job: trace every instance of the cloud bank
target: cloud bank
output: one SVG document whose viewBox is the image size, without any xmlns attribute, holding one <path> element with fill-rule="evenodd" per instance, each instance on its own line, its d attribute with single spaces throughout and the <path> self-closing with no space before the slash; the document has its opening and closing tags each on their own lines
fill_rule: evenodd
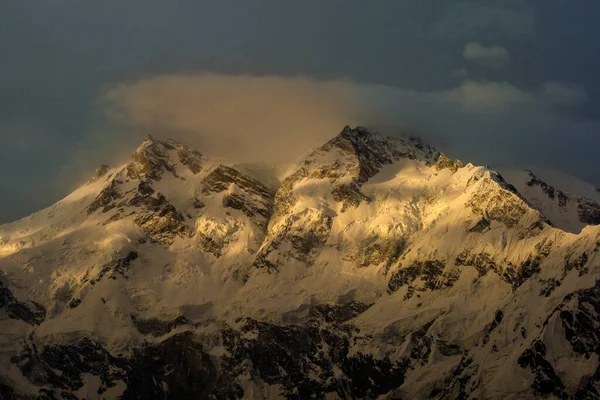
<svg viewBox="0 0 600 400">
<path fill-rule="evenodd" d="M 525 166 L 542 165 L 577 174 L 593 182 L 596 174 L 586 173 L 585 163 L 593 157 L 589 149 L 599 144 L 600 125 L 593 121 L 578 121 L 555 112 L 554 105 L 586 101 L 573 84 L 549 82 L 533 92 L 505 82 L 465 80 L 454 88 L 441 91 L 418 91 L 382 85 L 358 83 L 345 80 L 333 81 L 317 81 L 302 77 L 197 74 L 193 75 L 166 75 L 121 84 L 110 90 L 100 101 L 111 119 L 122 125 L 139 140 L 146 134 L 151 133 L 159 137 L 171 137 L 194 146 L 204 153 L 235 161 L 289 162 L 334 136 L 346 125 L 360 124 L 390 135 L 416 133 L 452 156 L 480 164 Z"/>
<path fill-rule="evenodd" d="M 286 78 L 270 76 L 232 76 L 212 74 L 194 75 L 172 75 L 156 77 L 118 86 L 110 90 L 101 101 L 112 119 L 147 131 L 160 137 L 169 136 L 194 146 L 206 153 L 238 161 L 291 162 L 302 152 L 321 144 L 347 124 L 356 124 L 351 111 L 358 106 L 356 93 L 352 85 L 340 81 L 318 82 L 305 78 Z"/>
<path fill-rule="evenodd" d="M 496 46 L 485 46 L 479 43 L 472 43 L 467 44 L 463 52 L 463 56 L 466 60 L 475 62 L 486 67 L 499 68 L 503 67 L 509 64 L 510 60 L 508 51 L 504 47 Z"/>
<path fill-rule="evenodd" d="M 577 106 L 587 101 L 588 97 L 586 90 L 582 86 L 571 83 L 557 82 L 547 82 L 541 86 L 540 95 L 544 103 L 549 106 Z"/>
</svg>

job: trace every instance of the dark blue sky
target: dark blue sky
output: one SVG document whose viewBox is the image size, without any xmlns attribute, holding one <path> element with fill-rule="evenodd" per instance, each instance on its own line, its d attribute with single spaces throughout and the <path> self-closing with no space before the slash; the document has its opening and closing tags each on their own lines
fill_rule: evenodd
<svg viewBox="0 0 600 400">
<path fill-rule="evenodd" d="M 92 145 L 108 150 L 130 149 L 143 133 L 122 137 L 122 127 L 113 127 L 98 110 L 98 98 L 119 82 L 132 82 L 167 74 L 191 74 L 203 71 L 224 74 L 304 76 L 320 80 L 346 79 L 359 84 L 378 84 L 391 90 L 361 98 L 365 108 L 375 109 L 437 131 L 438 141 L 462 158 L 523 163 L 531 152 L 533 164 L 549 164 L 600 185 L 598 147 L 600 143 L 600 75 L 599 26 L 600 2 L 593 0 L 564 1 L 442 0 L 370 1 L 184 1 L 140 0 L 95 2 L 58 0 L 39 2 L 25 0 L 0 3 L 0 174 L 0 222 L 16 218 L 54 202 L 73 188 L 82 173 L 92 171 L 105 152 L 73 163 L 73 155 Z M 436 124 L 436 112 L 427 111 L 433 96 L 453 96 L 464 108 L 455 115 L 445 108 Z M 497 95 L 513 105 L 499 112 L 489 112 L 497 103 L 481 108 L 479 99 Z"/>
</svg>

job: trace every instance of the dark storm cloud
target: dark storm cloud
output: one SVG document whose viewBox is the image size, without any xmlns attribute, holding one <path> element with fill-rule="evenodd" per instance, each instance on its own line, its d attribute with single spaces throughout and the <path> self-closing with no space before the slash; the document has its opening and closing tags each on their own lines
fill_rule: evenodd
<svg viewBox="0 0 600 400">
<path fill-rule="evenodd" d="M 1 187 L 0 220 L 10 220 L 48 204 L 70 191 L 85 174 L 112 154 L 127 154 L 148 129 L 147 124 L 124 124 L 107 118 L 98 100 L 122 83 L 131 87 L 155 77 L 195 75 L 201 70 L 230 75 L 288 77 L 305 76 L 321 81 L 345 82 L 358 102 L 343 103 L 330 120 L 346 116 L 389 128 L 403 124 L 422 131 L 461 157 L 485 163 L 488 158 L 522 162 L 530 151 L 535 162 L 546 161 L 597 183 L 598 164 L 592 150 L 599 145 L 597 124 L 600 83 L 596 38 L 600 32 L 594 19 L 600 9 L 596 1 L 564 2 L 557 0 L 541 2 L 505 1 L 433 1 L 371 2 L 351 1 L 169 2 L 149 0 L 87 2 L 57 0 L 45 2 L 1 2 L 0 7 L 0 140 Z M 511 62 L 497 69 L 463 59 L 468 42 L 506 49 Z"/>
</svg>

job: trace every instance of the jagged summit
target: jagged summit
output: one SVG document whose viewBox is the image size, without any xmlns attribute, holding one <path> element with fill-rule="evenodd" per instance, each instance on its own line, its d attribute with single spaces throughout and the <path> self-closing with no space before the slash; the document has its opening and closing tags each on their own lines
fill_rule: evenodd
<svg viewBox="0 0 600 400">
<path fill-rule="evenodd" d="M 435 165 L 438 170 L 446 169 L 450 169 L 451 171 L 455 172 L 459 169 L 464 167 L 464 164 L 459 160 L 452 160 L 442 153 L 439 153 L 439 157 L 438 157 Z"/>
<path fill-rule="evenodd" d="M 346 125 L 342 130 L 338 136 L 349 137 L 365 137 L 372 136 L 375 135 L 366 128 L 361 126 L 357 126 L 353 128 L 348 125 Z"/>
<path fill-rule="evenodd" d="M 144 138 L 138 149 L 148 144 L 156 143 L 156 140 L 153 135 L 149 134 L 147 134 Z"/>
<path fill-rule="evenodd" d="M 376 133 L 370 131 L 366 128 L 360 126 L 353 128 L 346 126 L 341 133 L 322 146 L 318 151 L 323 151 L 327 152 L 335 147 L 358 157 L 360 163 L 363 167 L 360 172 L 359 180 L 364 182 L 374 174 L 375 170 L 383 165 L 389 164 L 400 158 L 404 157 L 412 159 L 420 159 L 427 162 L 433 162 L 439 153 L 431 146 L 426 144 L 416 137 L 400 138 L 382 136 Z"/>
<path fill-rule="evenodd" d="M 176 174 L 175 167 L 178 162 L 189 168 L 196 175 L 202 168 L 203 157 L 200 152 L 191 149 L 187 146 L 178 142 L 171 140 L 159 141 L 148 135 L 136 150 L 132 157 L 132 161 L 128 165 L 128 176 L 133 179 L 148 179 L 159 180 L 164 170 Z"/>
<path fill-rule="evenodd" d="M 320 147 L 310 153 L 300 164 L 298 169 L 283 181 L 276 195 L 275 217 L 290 210 L 298 201 L 298 195 L 295 190 L 301 187 L 302 183 L 312 179 L 321 181 L 323 190 L 331 196 L 335 202 L 340 204 L 342 212 L 349 207 L 357 207 L 364 201 L 370 200 L 361 190 L 361 186 L 381 171 L 385 166 L 393 164 L 403 159 L 420 161 L 428 165 L 434 162 L 437 155 L 435 149 L 414 138 L 400 138 L 386 137 L 373 133 L 362 127 L 351 128 L 347 125 L 339 134 Z"/>
<path fill-rule="evenodd" d="M 404 158 L 412 160 L 418 160 L 430 164 L 435 161 L 439 153 L 431 146 L 414 137 L 404 138 L 387 137 L 369 131 L 362 127 L 351 128 L 346 125 L 342 132 L 307 157 L 304 164 L 318 165 L 321 171 L 330 168 L 334 174 L 336 168 L 340 170 L 345 168 L 347 174 L 359 185 L 364 183 L 379 172 L 383 166 L 392 164 Z"/>
</svg>

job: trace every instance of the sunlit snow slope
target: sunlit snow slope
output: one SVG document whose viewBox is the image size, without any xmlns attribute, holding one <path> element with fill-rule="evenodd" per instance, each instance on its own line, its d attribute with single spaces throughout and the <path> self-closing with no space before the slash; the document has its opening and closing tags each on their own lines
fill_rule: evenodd
<svg viewBox="0 0 600 400">
<path fill-rule="evenodd" d="M 127 399 L 184 398 L 437 398 L 599 398 L 600 382 L 600 282 L 600 231 L 597 204 L 586 198 L 567 195 L 527 171 L 511 175 L 508 183 L 495 171 L 449 159 L 417 138 L 385 138 L 361 128 L 348 128 L 290 167 L 225 165 L 178 142 L 147 137 L 127 163 L 115 168 L 101 167 L 89 182 L 52 207 L 0 228 L 0 398 L 122 398 Z"/>
</svg>

